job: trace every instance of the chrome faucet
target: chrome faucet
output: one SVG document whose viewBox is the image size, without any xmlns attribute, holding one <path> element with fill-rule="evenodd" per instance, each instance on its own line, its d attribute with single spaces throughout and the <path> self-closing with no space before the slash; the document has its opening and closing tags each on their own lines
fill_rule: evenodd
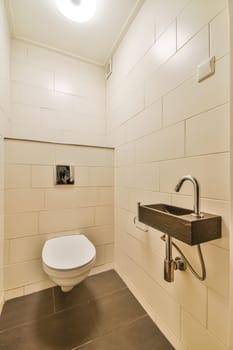
<svg viewBox="0 0 233 350">
<path fill-rule="evenodd" d="M 200 213 L 200 191 L 199 184 L 195 177 L 194 177 L 190 175 L 187 175 L 182 177 L 176 186 L 175 189 L 176 192 L 179 192 L 182 186 L 185 181 L 191 181 L 194 187 L 194 212 L 192 215 L 196 217 L 201 218 L 204 216 L 202 215 L 204 214 Z"/>
</svg>

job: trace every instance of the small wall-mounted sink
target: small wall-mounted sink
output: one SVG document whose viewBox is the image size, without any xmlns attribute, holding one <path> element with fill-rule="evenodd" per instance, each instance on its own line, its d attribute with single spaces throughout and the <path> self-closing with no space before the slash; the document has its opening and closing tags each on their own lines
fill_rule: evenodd
<svg viewBox="0 0 233 350">
<path fill-rule="evenodd" d="M 174 215 L 179 216 L 191 214 L 193 213 L 193 211 L 188 209 L 178 207 L 170 205 L 164 204 L 156 204 L 152 205 L 148 205 L 147 207 L 152 209 L 156 209 L 156 210 L 168 213 Z"/>
<path fill-rule="evenodd" d="M 203 213 L 203 217 L 197 217 L 193 215 L 193 211 L 191 210 L 174 206 L 165 204 L 142 205 L 138 202 L 138 220 L 143 223 L 186 243 L 190 245 L 194 245 L 221 238 L 221 217 L 213 214 Z"/>
</svg>

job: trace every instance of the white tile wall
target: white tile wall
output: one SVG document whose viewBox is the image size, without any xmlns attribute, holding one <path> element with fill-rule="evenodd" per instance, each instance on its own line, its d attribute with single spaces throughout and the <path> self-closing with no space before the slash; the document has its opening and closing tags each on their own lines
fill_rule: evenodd
<svg viewBox="0 0 233 350">
<path fill-rule="evenodd" d="M 3 267 L 4 263 L 4 242 L 3 244 L 4 236 L 4 190 L 4 145 L 3 138 L 9 130 L 10 106 L 10 33 L 9 26 L 7 20 L 7 13 L 5 7 L 4 1 L 1 1 L 0 4 L 0 167 L 0 202 L 1 200 L 0 209 L 0 239 L 1 243 L 0 248 L 0 309 L 1 309 L 4 296 L 4 271 Z"/>
<path fill-rule="evenodd" d="M 186 125 L 186 155 L 191 156 L 204 154 L 221 152 L 225 152 L 230 150 L 229 129 L 229 110 L 228 105 L 224 105 L 203 114 L 197 116 L 187 120 Z"/>
<path fill-rule="evenodd" d="M 146 1 L 139 15 L 140 20 L 134 21 L 115 55 L 113 73 L 107 83 L 108 132 L 116 148 L 115 189 L 115 263 L 119 272 L 129 281 L 134 291 L 141 295 L 151 314 L 176 348 L 191 350 L 226 349 L 226 339 L 229 278 L 230 178 L 229 157 L 229 42 L 226 2 L 222 0 L 210 1 L 180 0 L 174 1 Z M 199 180 L 201 191 L 201 210 L 222 216 L 222 238 L 202 245 L 207 269 L 207 280 L 202 283 L 189 272 L 175 272 L 175 282 L 169 284 L 163 280 L 164 243 L 160 239 L 161 233 L 151 229 L 146 234 L 137 229 L 132 221 L 137 212 L 137 201 L 145 204 L 163 202 L 189 208 L 193 208 L 193 187 L 186 182 L 179 194 L 175 193 L 174 188 L 180 177 L 186 174 L 191 174 Z M 149 24 L 144 31 L 143 26 L 137 27 L 138 21 L 146 23 L 152 11 L 156 36 L 150 48 L 138 50 L 140 59 L 134 57 L 138 46 L 137 38 L 148 35 Z M 200 83 L 196 79 L 196 67 L 212 54 L 216 59 L 216 70 L 213 76 Z M 142 91 L 145 103 L 141 105 L 140 112 L 131 109 L 132 104 L 130 92 L 139 85 L 146 88 Z M 199 266 L 196 249 L 177 242 L 198 270 Z M 142 99 L 135 94 L 134 105 Z"/>
<path fill-rule="evenodd" d="M 228 58 L 226 55 L 225 57 L 216 62 L 216 74 L 201 83 L 197 83 L 195 76 L 186 81 L 177 88 L 166 95 L 164 99 L 164 119 L 166 125 L 182 120 L 223 104 L 229 101 L 229 89 Z"/>
<path fill-rule="evenodd" d="M 182 340 L 189 350 L 194 350 L 198 349 L 203 350 L 209 349 L 218 350 L 225 350 L 226 348 L 224 344 L 220 341 L 205 328 L 201 326 L 199 322 L 198 322 L 187 313 L 183 311 L 182 316 Z"/>
<path fill-rule="evenodd" d="M 159 69 L 154 71 L 151 75 L 146 81 L 146 104 L 149 104 L 156 100 L 162 96 L 175 88 L 184 81 L 190 77 L 195 73 L 197 65 L 206 60 L 209 55 L 208 28 L 204 27 L 200 32 L 195 35 L 193 39 L 184 46 L 163 65 L 160 66 Z"/>
<path fill-rule="evenodd" d="M 228 31 L 229 26 L 229 22 L 228 13 L 227 9 L 225 9 L 210 22 L 210 55 L 215 56 L 217 60 L 218 59 L 225 55 L 227 53 L 229 53 L 229 29 Z"/>
<path fill-rule="evenodd" d="M 53 141 L 79 144 L 106 145 L 105 95 L 105 84 L 104 69 L 57 53 L 16 40 L 12 40 L 11 69 L 12 112 L 11 121 L 11 128 L 7 135 L 11 137 L 29 139 Z"/>
<path fill-rule="evenodd" d="M 114 162 L 113 150 L 109 149 L 78 146 L 68 146 L 55 144 L 15 140 L 5 140 L 5 176 L 6 180 L 5 203 L 5 284 L 6 294 L 8 299 L 17 295 L 30 293 L 41 289 L 48 288 L 51 284 L 43 271 L 41 261 L 41 252 L 44 241 L 50 237 L 66 234 L 70 231 L 86 234 L 97 248 L 97 257 L 96 266 L 104 267 L 113 262 L 113 207 L 114 195 L 113 191 L 114 177 L 113 166 Z M 55 187 L 54 180 L 55 164 L 61 162 L 65 164 L 75 164 L 75 177 L 76 183 L 70 187 Z M 4 210 L 0 208 L 0 213 Z"/>
<path fill-rule="evenodd" d="M 208 295 L 208 327 L 211 333 L 218 337 L 220 341 L 221 341 L 225 344 L 227 344 L 227 338 L 229 329 L 228 319 L 229 321 L 229 306 L 226 302 L 225 299 L 220 296 L 210 289 L 209 288 Z"/>
<path fill-rule="evenodd" d="M 177 39 L 178 47 L 180 47 L 186 43 L 189 39 L 205 25 L 213 19 L 222 9 L 226 7 L 226 3 L 225 0 L 207 0 L 204 2 L 202 0 L 190 1 L 183 10 L 178 16 L 177 21 Z"/>
</svg>

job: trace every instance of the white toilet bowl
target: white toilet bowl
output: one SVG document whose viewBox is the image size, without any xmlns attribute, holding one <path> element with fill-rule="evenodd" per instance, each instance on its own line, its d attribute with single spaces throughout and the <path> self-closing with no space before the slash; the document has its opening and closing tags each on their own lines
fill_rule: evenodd
<svg viewBox="0 0 233 350">
<path fill-rule="evenodd" d="M 53 238 L 46 241 L 43 247 L 42 253 L 43 269 L 54 282 L 61 287 L 63 292 L 69 292 L 74 286 L 78 284 L 87 277 L 95 262 L 96 256 L 96 250 L 93 244 L 88 240 L 86 236 L 77 234 L 78 235 L 70 235 Z"/>
</svg>

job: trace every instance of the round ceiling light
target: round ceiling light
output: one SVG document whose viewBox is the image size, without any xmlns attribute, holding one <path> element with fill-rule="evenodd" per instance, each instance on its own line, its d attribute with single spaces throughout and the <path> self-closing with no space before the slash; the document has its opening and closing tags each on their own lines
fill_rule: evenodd
<svg viewBox="0 0 233 350">
<path fill-rule="evenodd" d="M 73 21 L 78 22 L 85 22 L 89 20 L 94 16 L 96 9 L 96 0 L 56 0 L 56 3 L 58 8 L 63 15 Z"/>
</svg>

